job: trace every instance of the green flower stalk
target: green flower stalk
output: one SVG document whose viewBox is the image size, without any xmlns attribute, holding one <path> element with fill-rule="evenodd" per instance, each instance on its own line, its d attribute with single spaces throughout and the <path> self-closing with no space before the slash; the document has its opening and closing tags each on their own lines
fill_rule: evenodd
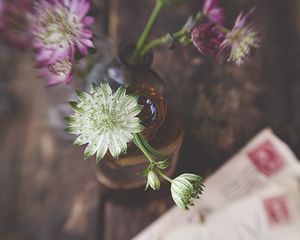
<svg viewBox="0 0 300 240">
<path fill-rule="evenodd" d="M 183 209 L 188 209 L 188 205 L 192 205 L 193 199 L 199 195 L 202 191 L 202 177 L 191 174 L 184 174 L 174 179 L 169 178 L 161 171 L 167 168 L 169 157 L 159 152 L 150 145 L 147 140 L 141 133 L 144 128 L 141 124 L 140 119 L 136 116 L 142 111 L 142 106 L 138 104 L 138 97 L 133 95 L 126 94 L 126 87 L 121 87 L 114 93 L 108 83 L 104 81 L 99 85 L 93 84 L 90 93 L 86 93 L 81 91 L 77 92 L 78 98 L 78 102 L 70 102 L 75 114 L 66 118 L 69 127 L 65 130 L 71 133 L 77 135 L 74 145 L 87 145 L 84 152 L 84 157 L 88 158 L 96 154 L 96 163 L 100 162 L 108 151 L 114 158 L 118 158 L 122 153 L 126 153 L 127 147 L 127 143 L 133 142 L 147 158 L 149 162 L 148 168 L 139 174 L 147 178 L 146 190 L 149 186 L 154 190 L 159 190 L 160 186 L 160 181 L 159 176 L 171 183 L 171 194 L 176 204 Z"/>
<path fill-rule="evenodd" d="M 139 59 L 143 58 L 150 50 L 160 45 L 167 45 L 171 47 L 178 43 L 178 44 L 185 45 L 189 45 L 192 43 L 192 39 L 190 34 L 192 30 L 195 25 L 204 21 L 205 17 L 205 16 L 202 11 L 201 11 L 196 14 L 197 15 L 191 16 L 189 17 L 186 22 L 182 27 L 182 28 L 177 31 L 172 33 L 168 33 L 162 36 L 152 40 L 148 42 L 145 42 L 143 47 L 142 47 L 138 50 L 136 47 L 136 54 Z"/>
<path fill-rule="evenodd" d="M 146 44 L 146 42 L 153 28 L 155 23 L 157 20 L 160 13 L 164 7 L 183 2 L 183 0 L 156 0 L 156 4 L 151 14 L 143 31 L 141 35 L 138 40 L 133 53 L 131 61 L 134 63 L 139 61 L 143 56 L 146 52 L 147 51 L 143 50 Z M 160 39 L 153 47 L 160 44 L 165 44 L 165 39 Z M 151 49 L 150 47 L 148 50 Z"/>
</svg>

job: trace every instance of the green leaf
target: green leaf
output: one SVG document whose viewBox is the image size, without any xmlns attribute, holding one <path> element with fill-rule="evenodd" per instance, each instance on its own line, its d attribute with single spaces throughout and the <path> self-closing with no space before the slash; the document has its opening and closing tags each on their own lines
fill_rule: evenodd
<svg viewBox="0 0 300 240">
<path fill-rule="evenodd" d="M 145 137 L 141 134 L 137 134 L 139 138 L 142 143 L 151 154 L 156 158 L 161 161 L 167 161 L 169 160 L 169 156 L 163 154 L 159 152 L 150 145 Z"/>
<path fill-rule="evenodd" d="M 147 168 L 148 169 L 146 169 L 143 171 L 137 174 L 137 175 L 142 176 L 147 176 L 149 172 L 153 169 L 153 165 L 150 163 Z"/>
<path fill-rule="evenodd" d="M 156 165 L 155 166 L 160 169 L 166 169 L 169 165 L 168 159 L 167 159 L 163 161 L 156 162 Z"/>
</svg>

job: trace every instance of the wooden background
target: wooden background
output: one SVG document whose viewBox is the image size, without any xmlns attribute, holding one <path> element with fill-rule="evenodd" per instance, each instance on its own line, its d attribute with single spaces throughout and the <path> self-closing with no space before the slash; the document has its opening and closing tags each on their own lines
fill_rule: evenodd
<svg viewBox="0 0 300 240">
<path fill-rule="evenodd" d="M 7 240 L 75 240 L 79 239 L 100 240 L 128 240 L 166 211 L 172 204 L 166 185 L 160 193 L 146 192 L 140 189 L 132 192 L 110 192 L 100 187 L 95 178 L 95 165 L 93 161 L 82 161 L 82 148 L 72 148 L 70 144 L 57 140 L 48 125 L 44 82 L 36 78 L 30 55 L 0 44 L 0 178 L 0 240 Z M 292 147 L 299 157 L 300 151 L 300 107 L 300 67 L 300 48 L 300 2 L 296 0 L 263 0 L 259 1 L 235 0 L 219 0 L 228 12 L 228 25 L 232 24 L 240 9 L 257 3 L 262 35 L 262 45 L 260 50 L 250 63 L 240 68 L 222 62 L 214 63 L 201 57 L 193 47 L 180 47 L 172 51 L 162 48 L 155 51 L 155 59 L 153 67 L 165 80 L 171 93 L 169 99 L 170 107 L 180 115 L 185 126 L 186 134 L 177 172 L 192 171 L 207 175 L 218 167 L 262 128 L 269 126 Z M 137 39 L 155 0 L 95 0 L 98 19 L 97 27 L 110 36 L 114 50 L 121 41 Z M 165 10 L 153 35 L 159 35 L 178 29 L 190 13 L 202 7 L 202 0 L 186 0 L 186 4 Z"/>
</svg>

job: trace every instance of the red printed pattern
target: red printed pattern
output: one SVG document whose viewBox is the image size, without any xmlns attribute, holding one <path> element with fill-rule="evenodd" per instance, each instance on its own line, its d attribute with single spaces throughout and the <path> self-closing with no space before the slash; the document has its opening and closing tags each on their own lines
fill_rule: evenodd
<svg viewBox="0 0 300 240">
<path fill-rule="evenodd" d="M 248 155 L 250 159 L 255 166 L 258 171 L 266 175 L 266 176 L 270 176 L 277 172 L 283 167 L 284 163 L 283 159 L 282 158 L 275 148 L 273 143 L 270 140 L 266 141 L 258 147 L 248 153 Z"/>
<path fill-rule="evenodd" d="M 275 197 L 267 199 L 264 200 L 264 206 L 267 213 L 268 218 L 270 225 L 280 225 L 289 222 L 290 218 L 289 207 L 288 209 L 287 198 L 284 196 L 277 196 L 279 197 Z"/>
</svg>

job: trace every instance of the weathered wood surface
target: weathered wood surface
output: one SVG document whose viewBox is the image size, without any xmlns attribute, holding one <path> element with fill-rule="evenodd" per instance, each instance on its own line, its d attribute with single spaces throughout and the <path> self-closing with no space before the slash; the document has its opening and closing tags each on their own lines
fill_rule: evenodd
<svg viewBox="0 0 300 240">
<path fill-rule="evenodd" d="M 38 81 L 31 70 L 32 64 L 29 58 L 23 54 L 18 53 L 19 65 L 14 65 L 13 82 L 8 84 L 15 90 L 18 111 L 1 126 L 1 153 L 0 182 L 1 186 L 0 203 L 0 219 L 1 239 L 80 239 L 84 238 L 95 239 L 98 233 L 95 231 L 98 220 L 99 192 L 99 185 L 94 176 L 94 166 L 89 162 L 81 160 L 82 149 L 73 149 L 70 145 L 56 140 L 48 126 L 47 115 L 45 111 L 44 90 L 42 83 Z M 13 68 L 8 64 L 7 68 Z"/>
<path fill-rule="evenodd" d="M 167 186 L 159 193 L 144 193 L 142 189 L 131 192 L 108 192 L 99 186 L 95 178 L 93 161 L 82 161 L 82 149 L 77 149 L 64 142 L 58 142 L 48 125 L 45 107 L 45 89 L 42 82 L 35 77 L 30 57 L 15 50 L 10 50 L 2 44 L 0 48 L 0 89 L 8 93 L 13 101 L 8 101 L 3 92 L 0 93 L 0 152 L 0 239 L 8 240 L 39 239 L 85 239 L 128 240 L 168 209 L 171 204 Z M 188 170 L 206 175 L 220 165 L 263 127 L 270 126 L 299 154 L 300 150 L 299 134 L 300 130 L 300 115 L 299 52 L 300 26 L 299 22 L 300 3 L 296 0 L 266 0 L 257 1 L 263 32 L 262 48 L 249 64 L 240 68 L 220 62 L 213 63 L 202 58 L 193 47 L 184 48 L 180 47 L 172 51 L 161 49 L 155 51 L 155 59 L 153 67 L 166 81 L 170 91 L 169 100 L 170 108 L 177 112 L 185 125 L 186 133 L 178 170 L 180 172 Z M 101 28 L 110 35 L 115 49 L 121 41 L 136 39 L 142 28 L 153 4 L 154 0 L 99 0 L 96 4 L 101 11 Z M 153 35 L 159 35 L 178 29 L 191 11 L 196 11 L 203 4 L 198 0 L 188 0 L 185 5 L 174 7 L 165 11 Z M 227 8 L 229 23 L 233 22 L 240 8 L 256 3 L 249 0 L 219 0 Z"/>
<path fill-rule="evenodd" d="M 297 58 L 298 46 L 294 18 L 299 7 L 296 1 L 258 1 L 263 35 L 262 48 L 249 64 L 240 68 L 220 62 L 214 63 L 202 59 L 193 47 L 184 48 L 180 47 L 174 51 L 163 49 L 155 51 L 154 69 L 166 80 L 170 92 L 169 103 L 172 109 L 179 113 L 185 125 L 186 133 L 179 166 L 180 171 L 188 170 L 193 171 L 197 169 L 202 174 L 207 174 L 219 166 L 263 127 L 270 126 L 297 150 L 299 146 L 297 122 L 297 94 L 296 90 L 298 85 Z M 138 0 L 122 1 L 114 0 L 111 5 L 114 13 L 111 18 L 110 33 L 113 38 L 114 46 L 117 47 L 119 42 L 136 38 L 147 17 L 152 3 Z M 155 35 L 164 34 L 166 30 L 175 30 L 179 28 L 190 12 L 199 9 L 201 3 L 197 1 L 188 1 L 187 5 L 173 8 L 165 11 L 165 16 L 157 27 Z M 228 11 L 229 22 L 233 22 L 239 10 L 244 7 L 251 6 L 256 1 L 221 1 Z M 116 231 L 113 223 L 110 228 L 104 229 L 111 233 L 109 239 L 124 239 L 123 233 Z M 139 216 L 141 209 L 131 211 L 127 218 L 134 225 L 139 223 L 134 216 Z M 116 214 L 120 211 L 116 208 L 112 214 Z M 138 28 L 139 31 L 131 31 Z"/>
</svg>

